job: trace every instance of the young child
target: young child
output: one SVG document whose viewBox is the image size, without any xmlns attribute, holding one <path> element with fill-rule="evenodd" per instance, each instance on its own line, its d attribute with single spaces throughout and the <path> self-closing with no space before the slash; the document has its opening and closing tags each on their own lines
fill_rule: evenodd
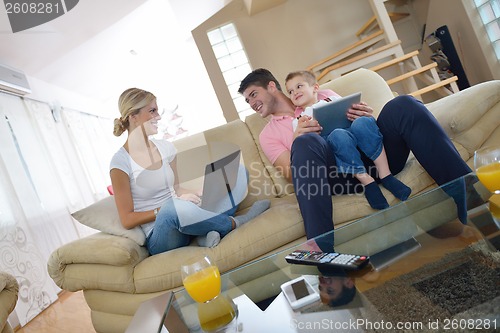
<svg viewBox="0 0 500 333">
<path fill-rule="evenodd" d="M 393 176 L 390 171 L 386 154 L 383 146 L 381 133 L 373 117 L 359 117 L 353 121 L 350 128 L 344 129 L 334 129 L 325 139 L 334 154 L 337 166 L 340 172 L 353 175 L 364 187 L 364 192 L 370 206 L 375 209 L 384 209 L 389 206 L 374 178 L 368 173 L 361 159 L 361 155 L 358 148 L 373 162 L 377 170 L 377 175 L 383 186 L 387 189 L 397 198 L 402 201 L 407 200 L 412 190 Z M 285 86 L 292 102 L 296 107 L 295 115 L 300 114 L 293 122 L 293 128 L 295 132 L 300 116 L 312 117 L 313 106 L 317 106 L 341 97 L 331 90 L 319 90 L 319 85 L 313 73 L 306 71 L 296 71 L 288 74 L 285 80 Z"/>
</svg>

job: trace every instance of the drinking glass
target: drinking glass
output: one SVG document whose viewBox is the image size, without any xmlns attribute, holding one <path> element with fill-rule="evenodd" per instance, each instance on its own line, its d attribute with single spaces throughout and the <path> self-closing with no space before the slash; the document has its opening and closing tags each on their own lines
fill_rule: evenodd
<svg viewBox="0 0 500 333">
<path fill-rule="evenodd" d="M 474 164 L 477 176 L 483 185 L 491 192 L 495 194 L 500 194 L 500 146 L 493 146 L 491 147 L 486 147 L 475 151 L 474 158 Z"/>
<path fill-rule="evenodd" d="M 490 146 L 477 150 L 474 155 L 474 165 L 477 176 L 483 185 L 493 194 L 489 201 L 489 207 L 490 211 L 495 218 L 500 219 L 500 146 Z"/>
<path fill-rule="evenodd" d="M 205 303 L 198 303 L 198 317 L 201 327 L 204 332 L 212 332 L 223 333 L 236 332 L 238 310 L 236 305 L 231 299 L 224 295 L 221 295 L 210 301 Z"/>
<path fill-rule="evenodd" d="M 189 295 L 197 302 L 201 303 L 208 302 L 218 296 L 221 291 L 221 284 L 220 273 L 217 266 L 213 265 L 208 255 L 200 258 L 197 258 L 181 266 L 181 272 L 183 284 Z"/>
</svg>

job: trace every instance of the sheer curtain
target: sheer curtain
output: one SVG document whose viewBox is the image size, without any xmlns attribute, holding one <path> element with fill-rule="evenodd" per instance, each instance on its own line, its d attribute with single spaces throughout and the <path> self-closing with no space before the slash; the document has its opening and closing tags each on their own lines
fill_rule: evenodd
<svg viewBox="0 0 500 333">
<path fill-rule="evenodd" d="M 70 109 L 64 108 L 62 112 L 62 119 L 68 131 L 68 136 L 77 155 L 80 162 L 84 166 L 83 175 L 85 175 L 87 183 L 91 186 L 92 191 L 96 197 L 95 199 L 99 199 L 107 194 L 107 187 L 109 184 L 109 163 L 112 155 L 117 149 L 116 144 L 110 144 L 113 127 L 113 121 L 86 114 Z"/>
<path fill-rule="evenodd" d="M 62 245 L 96 231 L 81 225 L 71 217 L 71 213 L 86 206 L 107 195 L 106 186 L 110 183 L 107 169 L 112 152 L 120 144 L 107 134 L 112 132 L 112 121 L 73 110 L 62 110 L 62 121 L 56 121 L 48 104 L 0 93 L 0 199 L 0 270 L 9 272 L 16 277 L 20 285 L 20 296 L 15 311 L 18 321 L 22 326 L 57 299 L 59 289 L 47 274 L 46 263 L 51 253 Z"/>
</svg>

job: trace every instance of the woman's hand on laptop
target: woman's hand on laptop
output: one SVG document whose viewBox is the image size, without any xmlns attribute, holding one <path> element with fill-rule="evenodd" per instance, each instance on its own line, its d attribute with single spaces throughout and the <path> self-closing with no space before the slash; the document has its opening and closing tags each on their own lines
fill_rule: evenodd
<svg viewBox="0 0 500 333">
<path fill-rule="evenodd" d="M 194 193 L 186 193 L 179 196 L 179 198 L 183 200 L 189 201 L 199 206 L 200 204 L 201 206 L 201 197 Z"/>
<path fill-rule="evenodd" d="M 298 122 L 297 127 L 294 133 L 294 139 L 299 136 L 303 134 L 310 133 L 315 133 L 319 134 L 323 128 L 319 125 L 318 121 L 309 116 L 305 115 L 298 117 Z"/>
<path fill-rule="evenodd" d="M 351 121 L 352 121 L 360 117 L 366 116 L 371 117 L 373 117 L 373 109 L 364 102 L 360 102 L 359 104 L 353 104 L 349 110 L 348 109 L 347 118 Z"/>
</svg>

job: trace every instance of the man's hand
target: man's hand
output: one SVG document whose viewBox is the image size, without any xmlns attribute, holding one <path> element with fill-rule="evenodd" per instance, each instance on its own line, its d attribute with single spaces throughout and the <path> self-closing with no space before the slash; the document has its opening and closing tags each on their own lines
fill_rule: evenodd
<svg viewBox="0 0 500 333">
<path fill-rule="evenodd" d="M 356 119 L 360 117 L 368 116 L 369 117 L 373 117 L 373 109 L 370 107 L 364 102 L 360 102 L 359 104 L 353 104 L 349 110 L 348 109 L 347 117 L 350 121 L 354 121 Z"/>
<path fill-rule="evenodd" d="M 310 133 L 315 133 L 320 134 L 322 128 L 319 124 L 318 121 L 309 116 L 306 115 L 299 117 L 297 127 L 294 134 L 294 139 L 299 136 L 303 134 Z"/>
</svg>

